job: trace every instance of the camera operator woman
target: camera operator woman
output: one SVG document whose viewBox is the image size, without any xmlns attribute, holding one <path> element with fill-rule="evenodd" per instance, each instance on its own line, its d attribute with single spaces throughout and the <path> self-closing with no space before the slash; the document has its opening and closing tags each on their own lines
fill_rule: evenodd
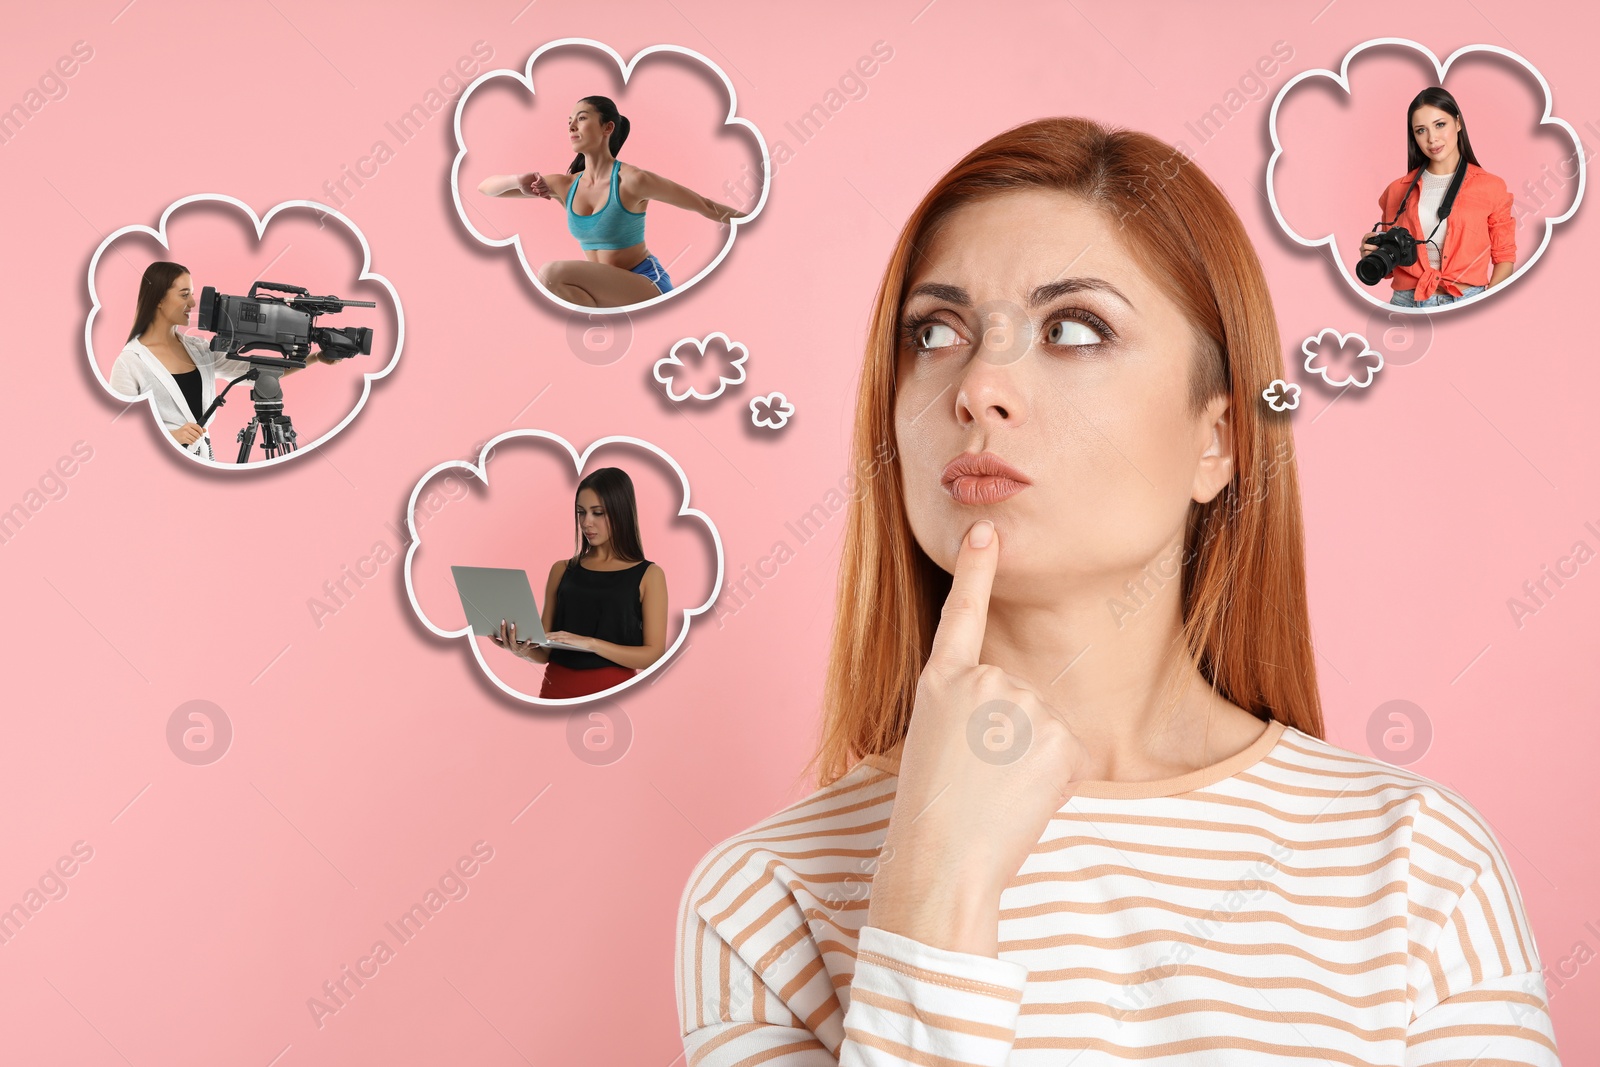
<svg viewBox="0 0 1600 1067">
<path fill-rule="evenodd" d="M 1391 233 L 1402 227 L 1416 243 L 1411 264 L 1398 262 L 1387 272 L 1390 259 L 1372 260 L 1372 278 L 1362 277 L 1369 285 L 1386 276 L 1391 277 L 1393 306 L 1436 307 L 1477 296 L 1510 276 L 1516 268 L 1515 223 L 1510 213 L 1513 200 L 1504 180 L 1480 168 L 1455 97 L 1437 85 L 1421 91 L 1408 106 L 1407 173 L 1389 184 L 1379 198 L 1381 217 Z M 1439 215 L 1459 166 L 1466 168 L 1446 218 Z M 1374 231 L 1361 238 L 1360 255 L 1365 258 L 1379 248 L 1380 231 Z"/>
<path fill-rule="evenodd" d="M 581 306 L 616 307 L 645 301 L 672 290 L 672 281 L 657 257 L 648 251 L 644 239 L 645 205 L 652 200 L 696 212 L 722 224 L 747 213 L 714 201 L 657 174 L 615 159 L 630 131 L 629 119 L 619 114 L 611 98 L 592 95 L 579 101 L 568 120 L 569 139 L 577 155 L 565 173 L 495 175 L 483 180 L 478 190 L 489 196 L 523 196 L 562 200 L 566 206 L 568 229 L 588 258 L 547 262 L 539 268 L 539 279 L 554 295 Z"/>
<path fill-rule="evenodd" d="M 643 558 L 633 483 L 621 468 L 609 467 L 595 470 L 580 482 L 575 500 L 576 554 L 553 563 L 548 575 L 541 620 L 549 639 L 583 647 L 585 651 L 543 648 L 517 638 L 515 624 L 504 622 L 490 640 L 524 659 L 547 664 L 539 696 L 547 700 L 585 696 L 617 686 L 662 657 L 666 646 L 667 592 L 663 568 Z"/>
<path fill-rule="evenodd" d="M 233 380 L 251 369 L 249 362 L 223 357 L 210 349 L 206 339 L 177 332 L 186 325 L 197 302 L 188 268 L 174 262 L 156 261 L 147 267 L 141 279 L 134 323 L 125 346 L 114 362 L 109 378 L 110 388 L 125 396 L 151 393 L 164 429 L 191 453 L 207 459 L 214 459 L 209 433 L 199 421 L 216 396 L 216 379 Z M 317 352 L 307 355 L 307 364 L 326 362 Z M 293 374 L 299 368 L 287 368 L 281 374 Z"/>
<path fill-rule="evenodd" d="M 866 1067 L 1230 1064 L 1558 1064 L 1538 955 L 1507 859 L 1483 817 L 1456 793 L 1419 775 L 1325 741 L 1307 599 L 1301 507 L 1291 421 L 1263 404 L 1262 390 L 1286 372 L 1273 303 L 1256 250 L 1228 198 L 1183 153 L 1151 136 L 1078 118 L 1046 118 L 1008 129 L 971 151 L 932 185 L 894 242 L 869 318 L 850 457 L 859 471 L 887 444 L 892 458 L 848 501 L 812 793 L 710 849 L 686 879 L 676 929 L 678 1011 L 688 1064 Z M 1146 174 L 1171 174 L 1161 197 L 1144 197 Z M 706 771 L 744 782 L 745 769 L 706 760 Z"/>
</svg>

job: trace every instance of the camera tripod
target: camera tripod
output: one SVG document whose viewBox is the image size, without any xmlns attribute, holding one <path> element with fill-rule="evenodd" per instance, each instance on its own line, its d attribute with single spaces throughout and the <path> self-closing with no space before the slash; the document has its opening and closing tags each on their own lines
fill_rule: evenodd
<svg viewBox="0 0 1600 1067">
<path fill-rule="evenodd" d="M 237 435 L 240 446 L 236 462 L 247 464 L 259 431 L 266 460 L 295 451 L 297 436 L 289 416 L 285 414 L 279 366 L 254 365 L 245 373 L 230 381 L 205 412 L 207 421 L 214 410 L 223 404 L 229 391 L 241 381 L 252 380 L 251 397 L 255 413 Z M 287 367 L 302 367 L 305 363 L 274 359 L 272 363 Z M 269 357 L 254 357 L 263 361 Z"/>
<path fill-rule="evenodd" d="M 236 435 L 240 445 L 237 460 L 240 464 L 248 463 L 259 429 L 262 436 L 261 444 L 267 460 L 296 450 L 296 434 L 289 416 L 283 412 L 284 403 L 279 372 L 257 368 L 252 371 L 252 376 L 258 376 L 250 392 L 255 414 Z"/>
</svg>

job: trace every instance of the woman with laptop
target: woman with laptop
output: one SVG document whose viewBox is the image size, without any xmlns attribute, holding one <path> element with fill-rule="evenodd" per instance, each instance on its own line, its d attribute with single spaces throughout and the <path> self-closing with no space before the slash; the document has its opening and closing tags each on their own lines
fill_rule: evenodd
<svg viewBox="0 0 1600 1067">
<path fill-rule="evenodd" d="M 621 468 L 609 467 L 594 471 L 579 483 L 575 501 L 576 550 L 574 556 L 556 561 L 549 570 L 541 618 L 547 640 L 584 649 L 548 648 L 517 637 L 515 623 L 503 622 L 491 641 L 525 659 L 546 664 L 540 699 L 561 699 L 586 696 L 618 686 L 663 656 L 666 645 L 667 591 L 663 568 L 643 557 L 633 483 Z"/>
</svg>

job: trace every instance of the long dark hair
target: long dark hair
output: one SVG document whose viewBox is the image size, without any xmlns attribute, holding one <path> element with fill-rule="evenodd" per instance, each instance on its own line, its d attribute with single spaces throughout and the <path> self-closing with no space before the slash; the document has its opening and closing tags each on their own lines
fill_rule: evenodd
<svg viewBox="0 0 1600 1067">
<path fill-rule="evenodd" d="M 1419 108 L 1430 106 L 1441 110 L 1460 121 L 1461 125 L 1457 135 L 1458 147 L 1461 157 L 1474 166 L 1481 166 L 1471 146 L 1465 122 L 1457 102 L 1451 93 L 1439 86 L 1433 86 L 1423 90 L 1412 100 L 1406 111 L 1407 169 L 1408 174 L 1427 164 L 1428 160 L 1425 154 L 1419 147 L 1412 129 L 1414 115 Z"/>
<path fill-rule="evenodd" d="M 580 481 L 574 496 L 574 512 L 576 553 L 568 562 L 576 567 L 580 560 L 594 552 L 593 546 L 587 543 L 576 515 L 577 499 L 584 489 L 592 489 L 599 498 L 608 518 L 611 534 L 611 552 L 618 560 L 638 562 L 643 560 L 643 556 L 633 482 L 624 470 L 616 467 L 605 467 L 594 471 Z"/>
<path fill-rule="evenodd" d="M 590 96 L 582 99 L 580 103 L 592 105 L 599 114 L 602 124 L 608 122 L 615 124 L 608 144 L 610 153 L 615 157 L 628 136 L 630 125 L 629 120 L 618 112 L 616 105 L 610 98 L 603 96 Z M 585 169 L 585 158 L 580 152 L 569 167 L 568 173 L 578 173 Z"/>
<path fill-rule="evenodd" d="M 156 310 L 178 277 L 188 273 L 188 268 L 178 263 L 166 261 L 155 261 L 147 267 L 142 277 L 137 300 L 135 321 L 128 337 L 130 341 L 144 333 L 154 321 Z"/>
</svg>

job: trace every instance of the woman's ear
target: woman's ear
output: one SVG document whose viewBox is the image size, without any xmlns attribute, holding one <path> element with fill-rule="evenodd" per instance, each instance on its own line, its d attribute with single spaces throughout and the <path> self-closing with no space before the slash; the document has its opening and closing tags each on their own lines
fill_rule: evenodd
<svg viewBox="0 0 1600 1067">
<path fill-rule="evenodd" d="M 1192 492 L 1194 501 L 1204 504 L 1213 499 L 1233 478 L 1235 465 L 1233 432 L 1230 399 L 1226 393 L 1220 393 L 1210 401 L 1198 421 L 1198 445 L 1201 449 L 1196 469 Z"/>
</svg>

